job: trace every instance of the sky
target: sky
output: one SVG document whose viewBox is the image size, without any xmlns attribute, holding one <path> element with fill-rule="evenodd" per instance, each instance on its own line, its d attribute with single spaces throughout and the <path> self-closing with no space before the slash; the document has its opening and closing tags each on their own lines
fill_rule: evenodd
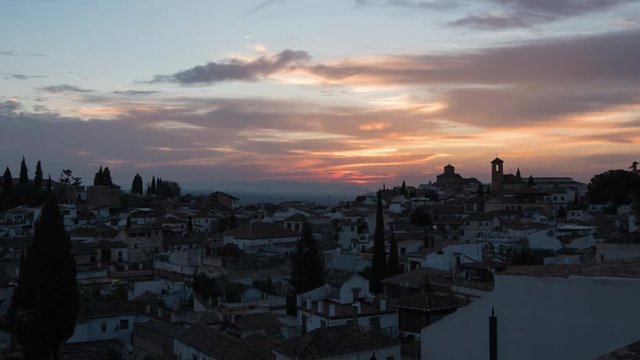
<svg viewBox="0 0 640 360">
<path fill-rule="evenodd" d="M 45 173 L 56 179 L 62 169 L 70 169 L 88 185 L 99 166 L 109 166 L 115 182 L 129 188 L 134 175 L 140 173 L 146 183 L 153 175 L 180 182 L 187 189 L 323 192 L 357 191 L 401 184 L 416 185 L 433 181 L 448 163 L 464 176 L 490 181 L 490 161 L 499 155 L 509 173 L 519 168 L 524 176 L 570 176 L 582 182 L 607 169 L 627 168 L 640 154 L 640 1 L 628 0 L 294 0 L 199 1 L 135 0 L 0 0 L 0 167 L 9 166 L 16 176 L 23 155 L 32 174 L 36 161 L 41 159 Z"/>
</svg>

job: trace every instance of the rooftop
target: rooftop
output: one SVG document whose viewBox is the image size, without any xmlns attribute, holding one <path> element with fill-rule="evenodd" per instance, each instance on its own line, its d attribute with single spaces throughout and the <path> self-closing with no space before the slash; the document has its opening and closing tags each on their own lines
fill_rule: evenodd
<svg viewBox="0 0 640 360">
<path fill-rule="evenodd" d="M 303 359 L 312 359 L 332 357 L 359 352 L 384 348 L 396 345 L 400 345 L 398 341 L 376 332 L 370 331 L 363 331 L 347 326 L 321 328 L 296 338 L 285 341 L 285 342 L 274 350 L 290 358 Z"/>
<path fill-rule="evenodd" d="M 244 239 L 248 240 L 259 239 L 295 237 L 299 237 L 299 234 L 280 225 L 275 224 L 273 223 L 259 222 L 257 223 L 252 223 L 246 224 L 235 229 L 229 230 L 223 233 L 223 236 L 233 237 L 237 239 Z"/>
<path fill-rule="evenodd" d="M 597 360 L 635 360 L 640 359 L 640 340 L 635 342 L 615 351 L 598 358 Z"/>
<path fill-rule="evenodd" d="M 626 261 L 609 261 L 594 263 L 569 264 L 537 266 L 518 266 L 508 267 L 506 271 L 502 272 L 501 275 L 511 275 L 541 277 L 558 277 L 567 278 L 571 276 L 600 277 L 631 278 L 640 278 L 640 259 Z"/>
</svg>

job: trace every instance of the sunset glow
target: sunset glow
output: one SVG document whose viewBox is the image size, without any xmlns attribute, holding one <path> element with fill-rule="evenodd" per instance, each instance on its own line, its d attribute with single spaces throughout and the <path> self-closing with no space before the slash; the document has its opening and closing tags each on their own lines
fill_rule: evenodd
<svg viewBox="0 0 640 360">
<path fill-rule="evenodd" d="M 561 15 L 533 19 L 520 14 L 519 22 L 491 23 L 486 16 L 503 10 L 501 1 L 452 1 L 450 7 L 426 7 L 423 1 L 256 1 L 199 3 L 183 7 L 169 1 L 145 2 L 110 1 L 100 10 L 68 0 L 33 2 L 7 1 L 0 2 L 0 30 L 6 35 L 0 48 L 0 105 L 1 161 L 13 167 L 23 154 L 29 161 L 42 160 L 52 175 L 73 164 L 86 181 L 100 164 L 112 167 L 116 182 L 129 183 L 131 175 L 151 168 L 193 188 L 238 180 L 247 182 L 265 180 L 354 184 L 372 190 L 383 182 L 420 184 L 432 181 L 449 162 L 463 175 L 489 180 L 489 163 L 497 154 L 505 160 L 506 172 L 519 167 L 525 176 L 571 176 L 586 182 L 595 173 L 612 168 L 627 168 L 640 151 L 640 3 L 624 1 L 610 2 L 585 1 L 591 5 L 574 12 L 566 6 Z M 44 144 L 41 148 L 23 145 L 29 142 Z M 548 2 L 546 11 L 553 13 L 554 2 Z M 110 26 L 117 16 L 120 26 Z"/>
</svg>

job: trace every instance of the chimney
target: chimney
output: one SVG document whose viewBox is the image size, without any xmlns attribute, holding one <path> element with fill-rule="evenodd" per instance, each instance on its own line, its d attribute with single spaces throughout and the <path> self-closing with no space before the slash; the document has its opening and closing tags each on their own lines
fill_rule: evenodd
<svg viewBox="0 0 640 360">
<path fill-rule="evenodd" d="M 309 310 L 313 309 L 312 308 L 312 301 L 310 297 L 307 297 L 306 302 L 306 308 Z"/>
<path fill-rule="evenodd" d="M 381 297 L 380 302 L 380 311 L 386 311 L 387 309 L 387 304 L 386 299 L 382 299 Z"/>
<path fill-rule="evenodd" d="M 335 317 L 336 315 L 336 311 L 335 304 L 329 304 L 329 316 L 331 317 Z"/>
<path fill-rule="evenodd" d="M 318 313 L 323 313 L 324 307 L 323 300 L 319 300 L 317 304 L 318 304 L 317 309 Z"/>
<path fill-rule="evenodd" d="M 497 318 L 495 315 L 495 313 L 493 306 L 489 318 L 489 360 L 497 360 Z"/>
</svg>

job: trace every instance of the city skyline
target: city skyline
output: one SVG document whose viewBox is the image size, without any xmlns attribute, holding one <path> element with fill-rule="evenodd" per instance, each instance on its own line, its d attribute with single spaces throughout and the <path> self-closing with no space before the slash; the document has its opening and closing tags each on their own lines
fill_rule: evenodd
<svg viewBox="0 0 640 360">
<path fill-rule="evenodd" d="M 447 163 L 464 176 L 489 181 L 490 161 L 498 155 L 505 161 L 505 172 L 522 171 L 522 176 L 569 176 L 584 182 L 604 170 L 627 167 L 636 159 L 640 137 L 640 4 L 623 0 L 499 1 L 398 1 L 246 1 L 220 4 L 198 1 L 177 4 L 169 1 L 105 1 L 88 4 L 70 0 L 36 1 L 4 1 L 0 1 L 0 33 L 5 34 L 0 50 L 0 165 L 8 165 L 15 174 L 23 154 L 32 173 L 38 159 L 55 180 L 62 168 L 70 168 L 88 184 L 100 165 L 111 167 L 115 182 L 127 188 L 135 172 L 143 175 L 145 183 L 153 175 L 180 182 L 187 189 L 258 182 L 267 189 L 295 182 L 302 189 L 314 190 L 314 181 L 374 190 L 381 184 L 418 184 L 433 181 Z"/>
</svg>

